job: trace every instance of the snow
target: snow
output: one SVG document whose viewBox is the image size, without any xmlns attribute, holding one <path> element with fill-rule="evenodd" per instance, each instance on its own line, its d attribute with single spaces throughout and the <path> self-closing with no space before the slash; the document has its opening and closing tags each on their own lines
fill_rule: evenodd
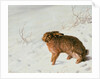
<svg viewBox="0 0 100 79">
<path fill-rule="evenodd" d="M 75 21 L 75 15 L 74 17 L 72 11 L 72 7 L 71 5 L 67 6 L 62 5 L 58 6 L 31 6 L 17 6 L 9 5 L 8 12 L 8 69 L 9 73 L 91 73 L 92 71 L 92 23 L 81 23 L 76 26 L 71 27 Z M 50 65 L 52 64 L 50 60 L 51 60 L 51 54 L 48 49 L 45 43 L 45 42 L 42 41 L 42 37 L 45 32 L 49 32 L 47 31 L 58 31 L 63 33 L 66 35 L 70 35 L 75 36 L 81 40 L 86 48 L 89 50 L 89 55 L 87 56 L 88 60 L 80 63 L 81 64 L 76 64 L 76 59 L 66 60 L 68 59 L 66 59 L 68 55 L 64 53 L 61 53 L 57 60 L 55 65 Z M 78 12 L 82 11 L 83 12 L 88 8 L 90 8 L 90 13 L 91 11 L 91 6 L 85 5 L 81 6 L 75 6 L 77 7 L 75 11 Z M 23 41 L 19 34 L 21 34 L 22 32 L 19 32 L 19 30 L 22 31 L 23 28 L 23 31 L 23 36 L 28 42 Z M 91 12 L 90 15 L 92 14 Z"/>
</svg>

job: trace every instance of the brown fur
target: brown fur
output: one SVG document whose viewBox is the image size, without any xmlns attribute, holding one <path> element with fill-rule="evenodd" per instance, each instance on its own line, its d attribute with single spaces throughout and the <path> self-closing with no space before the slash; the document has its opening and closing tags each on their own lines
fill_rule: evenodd
<svg viewBox="0 0 100 79">
<path fill-rule="evenodd" d="M 57 58 L 61 52 L 64 52 L 68 54 L 67 60 L 68 58 L 68 60 L 72 58 L 76 58 L 77 59 L 76 63 L 78 64 L 79 63 L 83 60 L 84 60 L 86 56 L 88 53 L 88 52 L 85 48 L 81 41 L 77 38 L 72 36 L 65 35 L 62 33 L 57 32 L 59 31 L 54 31 L 50 32 L 46 32 L 43 36 L 42 40 L 45 42 L 46 42 L 47 45 L 49 50 L 52 54 L 51 61 L 53 66 L 55 63 Z"/>
</svg>

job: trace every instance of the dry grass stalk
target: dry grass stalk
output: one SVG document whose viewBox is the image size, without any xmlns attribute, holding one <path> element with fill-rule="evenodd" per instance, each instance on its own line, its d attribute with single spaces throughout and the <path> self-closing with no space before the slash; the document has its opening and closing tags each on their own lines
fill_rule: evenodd
<svg viewBox="0 0 100 79">
<path fill-rule="evenodd" d="M 21 29 L 19 29 L 19 34 L 23 42 L 28 44 L 31 40 L 32 39 L 28 40 L 32 35 L 32 31 L 30 34 L 25 37 L 24 28 L 24 27 Z"/>
<path fill-rule="evenodd" d="M 75 15 L 75 19 L 76 18 L 74 23 L 72 25 L 68 30 L 72 28 L 73 27 L 78 26 L 80 24 L 85 24 L 87 22 L 88 23 L 92 23 L 92 17 L 89 12 L 90 10 L 90 8 L 88 8 L 84 11 L 85 12 L 81 11 L 78 13 L 75 12 L 75 6 L 72 6 L 72 12 L 74 17 Z"/>
</svg>

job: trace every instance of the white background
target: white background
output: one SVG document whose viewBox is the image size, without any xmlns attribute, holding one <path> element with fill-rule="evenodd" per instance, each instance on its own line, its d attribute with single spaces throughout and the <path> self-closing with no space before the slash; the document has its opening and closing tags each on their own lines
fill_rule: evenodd
<svg viewBox="0 0 100 79">
<path fill-rule="evenodd" d="M 29 74 L 31 73 L 25 73 L 27 74 L 23 73 L 19 74 L 13 73 L 15 74 L 8 73 L 8 62 L 7 64 L 8 60 L 8 30 L 6 26 L 8 26 L 8 5 L 23 5 L 21 4 L 26 5 L 36 5 L 38 4 L 43 5 L 47 4 L 45 5 L 69 5 L 67 4 L 72 5 L 78 4 L 81 5 L 83 4 L 88 5 L 90 4 L 91 6 L 91 2 L 74 2 L 73 4 L 73 0 L 71 3 L 71 1 L 65 2 L 61 1 L 63 2 L 53 2 L 55 1 L 51 2 L 46 1 L 44 2 L 39 2 L 41 1 L 37 2 L 36 1 L 34 2 L 24 2 L 24 3 L 20 1 L 19 2 L 13 1 L 15 2 L 10 1 L 12 2 L 8 1 L 10 2 L 5 1 L 7 2 L 2 2 L 1 13 L 2 17 L 1 15 L 2 22 L 1 20 L 1 74 L 2 78 L 98 78 L 99 76 L 99 20 L 98 16 L 99 18 L 99 13 L 98 8 L 93 7 L 92 9 L 94 10 L 92 10 L 93 16 L 92 14 L 93 18 L 93 30 L 92 28 L 93 39 L 92 43 L 93 47 L 92 46 L 93 50 L 92 49 L 93 53 L 93 65 L 92 63 L 93 68 L 93 72 L 91 73 L 77 73 L 79 74 L 72 73 L 68 73 L 62 74 L 64 73 L 59 74 L 53 73 L 52 74 L 46 73 L 48 74 L 43 73 L 41 74 L 37 73 L 33 74 L 34 73 Z M 96 52 L 97 54 L 94 53 Z"/>
</svg>

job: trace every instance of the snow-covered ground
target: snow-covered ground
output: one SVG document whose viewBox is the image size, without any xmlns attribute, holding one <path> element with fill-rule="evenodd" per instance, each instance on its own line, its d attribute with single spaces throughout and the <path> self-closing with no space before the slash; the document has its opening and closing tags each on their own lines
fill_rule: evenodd
<svg viewBox="0 0 100 79">
<path fill-rule="evenodd" d="M 92 23 L 90 22 L 88 22 L 91 18 L 85 21 L 84 22 L 84 16 L 86 18 L 87 13 L 89 15 L 93 14 L 91 12 L 92 7 L 87 5 L 83 6 L 77 6 L 74 8 L 73 9 L 75 14 L 80 15 L 80 17 L 83 17 L 82 21 L 81 22 L 77 22 L 76 16 L 74 15 L 73 16 L 72 7 L 71 5 L 69 6 L 9 6 L 8 11 L 8 53 L 8 69 L 9 73 L 91 73 L 92 71 Z M 72 35 L 77 37 L 82 41 L 85 46 L 89 51 L 89 55 L 87 56 L 87 60 L 84 62 L 79 63 L 81 64 L 76 64 L 76 59 L 66 60 L 68 59 L 66 59 L 68 55 L 64 53 L 60 54 L 60 55 L 57 60 L 55 65 L 51 65 L 50 58 L 51 60 L 51 54 L 48 50 L 47 46 L 46 45 L 42 40 L 42 37 L 45 32 L 49 32 L 47 31 L 59 31 L 65 34 L 66 35 Z M 77 25 L 75 27 L 74 25 L 75 21 Z"/>
</svg>

